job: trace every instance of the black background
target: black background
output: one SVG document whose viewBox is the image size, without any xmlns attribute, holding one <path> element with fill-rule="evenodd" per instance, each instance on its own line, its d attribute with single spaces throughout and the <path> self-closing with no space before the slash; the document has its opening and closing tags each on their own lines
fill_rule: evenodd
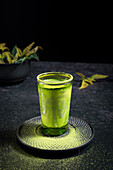
<svg viewBox="0 0 113 170">
<path fill-rule="evenodd" d="M 104 2 L 100 3 L 96 2 L 85 2 L 67 1 L 37 0 L 23 0 L 2 0 L 0 4 L 0 43 L 6 42 L 8 47 L 11 48 L 16 44 L 22 49 L 28 45 L 35 40 L 36 45 L 41 45 L 44 50 L 40 54 L 40 60 L 42 61 L 46 60 L 51 61 L 58 61 L 91 62 L 101 62 L 112 63 L 112 46 L 111 48 L 112 40 L 112 25 L 111 4 Z"/>
</svg>

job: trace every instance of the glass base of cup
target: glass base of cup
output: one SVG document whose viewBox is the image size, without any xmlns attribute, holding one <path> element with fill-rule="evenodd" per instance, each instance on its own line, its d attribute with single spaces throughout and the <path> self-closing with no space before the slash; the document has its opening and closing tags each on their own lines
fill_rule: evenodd
<svg viewBox="0 0 113 170">
<path fill-rule="evenodd" d="M 68 124 L 66 124 L 66 125 L 60 128 L 49 128 L 44 125 L 43 124 L 41 130 L 44 135 L 49 136 L 60 136 L 66 133 L 68 129 Z"/>
</svg>

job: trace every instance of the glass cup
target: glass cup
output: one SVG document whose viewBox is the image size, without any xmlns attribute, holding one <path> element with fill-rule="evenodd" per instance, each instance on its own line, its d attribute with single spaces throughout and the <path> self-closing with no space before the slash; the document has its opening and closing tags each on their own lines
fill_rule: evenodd
<svg viewBox="0 0 113 170">
<path fill-rule="evenodd" d="M 70 108 L 71 96 L 72 88 L 72 84 L 73 76 L 67 73 L 61 72 L 48 72 L 40 74 L 37 77 L 38 87 L 38 91 L 39 99 L 40 109 L 42 124 L 42 131 L 45 135 L 52 136 L 56 136 L 64 134 L 66 131 L 67 133 L 68 125 L 69 114 Z"/>
</svg>

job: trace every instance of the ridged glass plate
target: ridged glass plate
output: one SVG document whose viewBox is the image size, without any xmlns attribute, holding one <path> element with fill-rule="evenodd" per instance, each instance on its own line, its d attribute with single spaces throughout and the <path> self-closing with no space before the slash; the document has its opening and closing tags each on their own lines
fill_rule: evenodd
<svg viewBox="0 0 113 170">
<path fill-rule="evenodd" d="M 20 142 L 25 145 L 31 148 L 34 148 L 38 150 L 51 151 L 64 151 L 76 149 L 80 148 L 90 143 L 94 136 L 94 132 L 92 126 L 87 123 L 83 120 L 75 117 L 70 117 L 69 120 L 68 131 L 64 134 L 60 136 L 54 137 L 45 136 L 42 132 L 41 129 L 41 117 L 39 116 L 34 118 L 33 118 L 24 122 L 24 123 L 20 125 L 17 131 L 17 137 Z"/>
</svg>

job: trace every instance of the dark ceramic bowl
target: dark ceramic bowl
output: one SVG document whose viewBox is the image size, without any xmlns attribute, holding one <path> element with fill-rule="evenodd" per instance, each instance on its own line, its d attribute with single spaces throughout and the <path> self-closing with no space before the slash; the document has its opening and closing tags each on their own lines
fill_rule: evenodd
<svg viewBox="0 0 113 170">
<path fill-rule="evenodd" d="M 24 80 L 28 75 L 30 71 L 30 63 L 31 62 L 27 61 L 23 63 L 5 64 L 0 64 L 0 84 L 12 84 L 20 82 Z"/>
</svg>

